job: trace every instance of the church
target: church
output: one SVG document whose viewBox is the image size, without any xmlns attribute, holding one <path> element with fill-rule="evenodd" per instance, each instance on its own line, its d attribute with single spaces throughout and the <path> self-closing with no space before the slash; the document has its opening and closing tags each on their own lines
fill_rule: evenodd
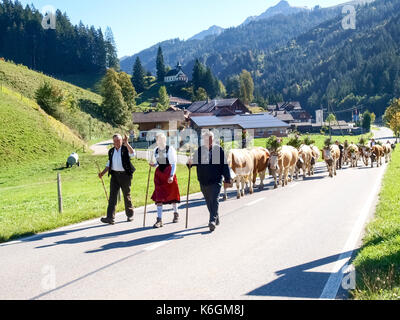
<svg viewBox="0 0 400 320">
<path fill-rule="evenodd" d="M 187 83 L 189 80 L 186 74 L 183 72 L 181 63 L 179 61 L 174 69 L 169 71 L 166 75 L 164 79 L 164 82 L 167 83 Z"/>
</svg>

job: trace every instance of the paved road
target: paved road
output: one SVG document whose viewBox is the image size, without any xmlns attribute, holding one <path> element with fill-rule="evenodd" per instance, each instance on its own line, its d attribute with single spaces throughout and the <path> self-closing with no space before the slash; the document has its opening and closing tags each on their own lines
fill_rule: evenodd
<svg viewBox="0 0 400 320">
<path fill-rule="evenodd" d="M 233 189 L 227 202 L 221 202 L 221 226 L 211 235 L 207 229 L 208 216 L 202 197 L 198 194 L 191 197 L 189 229 L 184 231 L 184 219 L 178 224 L 170 224 L 172 212 L 168 212 L 165 217 L 166 226 L 159 230 L 150 229 L 156 218 L 155 207 L 151 206 L 146 228 L 142 227 L 143 209 L 137 209 L 134 223 L 126 223 L 123 214 L 118 215 L 117 224 L 113 226 L 102 225 L 96 220 L 46 233 L 20 241 L 0 245 L 0 259 L 2 266 L 0 277 L 0 299 L 222 299 L 305 299 L 334 298 L 339 288 L 342 275 L 340 271 L 360 244 L 361 234 L 367 220 L 371 217 L 385 166 L 378 168 L 348 168 L 341 170 L 335 178 L 328 178 L 325 167 L 319 162 L 315 177 L 294 182 L 287 187 L 273 190 L 271 178 L 265 190 L 237 201 Z M 185 205 L 179 207 L 183 217 Z"/>
</svg>

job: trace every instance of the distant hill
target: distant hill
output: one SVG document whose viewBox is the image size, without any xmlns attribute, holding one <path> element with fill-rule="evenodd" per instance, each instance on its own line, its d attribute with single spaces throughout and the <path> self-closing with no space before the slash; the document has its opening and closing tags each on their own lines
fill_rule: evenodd
<svg viewBox="0 0 400 320">
<path fill-rule="evenodd" d="M 251 22 L 269 18 L 274 16 L 277 15 L 285 15 L 285 16 L 293 14 L 300 12 L 308 11 L 311 10 L 305 7 L 304 8 L 300 7 L 294 7 L 290 6 L 289 2 L 285 0 L 282 0 L 276 5 L 267 9 L 265 12 L 258 16 L 255 16 L 249 17 L 244 21 L 243 25 L 245 25 Z"/>
<path fill-rule="evenodd" d="M 204 40 L 206 37 L 211 36 L 217 36 L 221 34 L 225 29 L 221 27 L 214 25 L 208 29 L 201 32 L 188 39 L 189 40 Z"/>
</svg>

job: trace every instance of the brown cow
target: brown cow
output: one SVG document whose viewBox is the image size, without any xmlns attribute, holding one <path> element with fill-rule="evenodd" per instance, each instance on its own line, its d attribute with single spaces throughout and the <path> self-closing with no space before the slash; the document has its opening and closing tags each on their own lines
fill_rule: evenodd
<svg viewBox="0 0 400 320">
<path fill-rule="evenodd" d="M 358 146 L 359 150 L 360 156 L 362 159 L 366 167 L 367 166 L 369 165 L 369 160 L 371 156 L 371 148 L 368 146 L 360 145 Z"/>
<path fill-rule="evenodd" d="M 358 166 L 359 154 L 359 148 L 354 144 L 350 144 L 348 148 L 347 149 L 347 154 L 350 160 L 351 167 L 353 168 Z"/>
<path fill-rule="evenodd" d="M 311 162 L 311 175 L 314 175 L 314 168 L 320 157 L 320 152 L 318 148 L 318 147 L 311 145 L 311 147 L 313 155 Z"/>
<path fill-rule="evenodd" d="M 270 171 L 274 178 L 274 183 L 275 181 L 274 188 L 276 189 L 278 186 L 277 178 L 279 177 L 279 182 L 281 182 L 283 187 L 286 185 L 293 179 L 298 159 L 298 151 L 293 147 L 285 145 L 281 147 L 276 151 L 271 153 L 270 159 L 269 166 Z M 288 178 L 289 173 L 291 174 L 291 178 Z"/>
<path fill-rule="evenodd" d="M 392 147 L 390 143 L 387 143 L 382 145 L 384 153 L 385 159 L 385 163 L 387 163 L 391 160 L 392 148 Z"/>
<path fill-rule="evenodd" d="M 381 166 L 382 164 L 382 157 L 384 157 L 384 151 L 382 146 L 378 145 L 374 145 L 372 148 L 371 157 L 371 168 L 373 168 L 373 162 L 376 161 L 377 163 L 377 167 Z"/>
<path fill-rule="evenodd" d="M 312 164 L 311 164 L 313 156 L 313 152 L 310 146 L 306 145 L 302 145 L 299 149 L 299 157 L 298 159 L 296 171 L 304 170 L 303 171 L 303 178 L 305 178 L 307 173 L 309 177 L 310 175 L 311 177 L 311 170 Z"/>
<path fill-rule="evenodd" d="M 245 185 L 249 187 L 249 193 L 253 195 L 253 187 L 252 183 L 253 181 L 252 177 L 254 169 L 254 163 L 253 154 L 247 149 L 233 149 L 228 152 L 227 160 L 229 167 L 232 169 L 236 176 L 235 178 L 237 190 L 237 198 L 239 199 L 245 195 Z M 226 189 L 224 197 L 226 200 Z M 241 183 L 241 188 L 239 187 Z"/>
<path fill-rule="evenodd" d="M 253 155 L 254 159 L 253 180 L 253 186 L 255 186 L 256 180 L 258 174 L 260 177 L 260 182 L 259 189 L 263 191 L 264 185 L 264 181 L 268 164 L 270 156 L 270 154 L 268 150 L 264 148 L 260 147 L 257 147 L 250 149 L 250 151 Z"/>
<path fill-rule="evenodd" d="M 323 160 L 325 160 L 329 174 L 329 176 L 333 178 L 334 174 L 335 176 L 337 175 L 336 170 L 336 165 L 338 160 L 339 162 L 340 155 L 340 151 L 339 147 L 335 144 L 329 146 L 325 146 L 322 150 L 322 156 Z"/>
</svg>

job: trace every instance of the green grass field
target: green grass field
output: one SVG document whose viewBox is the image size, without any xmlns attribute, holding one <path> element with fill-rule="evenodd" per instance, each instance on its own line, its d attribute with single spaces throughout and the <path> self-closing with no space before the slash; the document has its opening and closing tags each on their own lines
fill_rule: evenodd
<svg viewBox="0 0 400 320">
<path fill-rule="evenodd" d="M 107 157 L 95 157 L 84 153 L 80 158 L 82 166 L 65 169 L 66 157 L 54 159 L 50 161 L 18 166 L 0 171 L 0 242 L 8 241 L 22 236 L 26 236 L 49 230 L 90 219 L 105 216 L 107 204 L 101 180 L 97 176 L 97 168 L 95 162 L 97 160 L 102 170 L 107 162 Z M 146 161 L 133 159 L 133 163 L 137 170 L 134 175 L 132 186 L 132 197 L 135 207 L 143 206 L 145 202 L 145 193 L 149 168 Z M 181 195 L 185 195 L 187 190 L 188 170 L 185 166 L 179 166 L 177 172 Z M 61 174 L 64 213 L 58 214 L 57 187 L 57 173 Z M 200 192 L 195 170 L 192 170 L 191 188 L 190 193 Z M 154 190 L 154 184 L 151 179 L 149 194 L 149 198 Z M 109 194 L 109 178 L 105 176 L 104 180 Z M 123 202 L 118 207 L 118 211 L 124 211 Z"/>
<path fill-rule="evenodd" d="M 398 149 L 394 152 L 392 161 L 389 165 L 383 181 L 383 185 L 381 190 L 374 220 L 367 227 L 366 235 L 363 240 L 363 245 L 353 263 L 356 268 L 357 288 L 351 292 L 353 299 L 362 300 L 400 300 L 400 183 L 400 150 Z"/>
</svg>

